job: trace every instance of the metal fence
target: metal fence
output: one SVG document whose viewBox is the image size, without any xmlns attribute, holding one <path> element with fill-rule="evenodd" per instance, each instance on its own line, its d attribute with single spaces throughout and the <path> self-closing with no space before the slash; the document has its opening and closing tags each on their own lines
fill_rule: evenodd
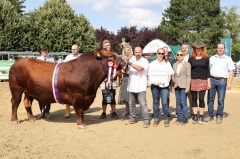
<svg viewBox="0 0 240 159">
<path fill-rule="evenodd" d="M 0 60 L 15 60 L 20 57 L 29 58 L 35 58 L 41 55 L 40 54 L 39 52 L 14 52 L 4 51 L 0 51 Z M 60 59 L 65 59 L 66 56 L 72 53 L 60 52 L 50 52 L 49 55 L 50 56 L 54 58 L 56 62 L 57 61 Z"/>
<path fill-rule="evenodd" d="M 13 64 L 16 59 L 21 58 L 35 58 L 41 55 L 37 52 L 14 52 L 0 51 L 0 81 L 8 80 L 9 70 L 10 68 Z M 60 62 L 68 55 L 72 53 L 60 52 L 50 52 L 49 55 L 50 56 L 54 58 L 56 62 Z"/>
<path fill-rule="evenodd" d="M 240 65 L 237 65 L 235 62 L 235 67 L 234 76 L 236 77 L 240 77 Z"/>
</svg>

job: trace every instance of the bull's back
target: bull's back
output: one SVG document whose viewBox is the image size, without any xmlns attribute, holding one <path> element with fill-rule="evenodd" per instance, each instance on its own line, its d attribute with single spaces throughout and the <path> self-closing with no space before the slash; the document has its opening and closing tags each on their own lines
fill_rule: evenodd
<svg viewBox="0 0 240 159">
<path fill-rule="evenodd" d="M 27 87 L 29 83 L 32 86 L 43 83 L 42 82 L 42 81 L 51 79 L 52 73 L 54 69 L 55 65 L 54 63 L 46 62 L 35 59 L 23 58 L 19 58 L 21 59 L 17 59 L 15 63 L 11 66 L 9 73 L 9 84 L 20 85 L 18 86 Z"/>
</svg>

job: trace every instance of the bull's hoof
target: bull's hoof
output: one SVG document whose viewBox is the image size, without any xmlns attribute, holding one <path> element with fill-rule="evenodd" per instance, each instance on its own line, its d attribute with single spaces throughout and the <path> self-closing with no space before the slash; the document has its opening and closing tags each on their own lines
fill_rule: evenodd
<svg viewBox="0 0 240 159">
<path fill-rule="evenodd" d="M 86 129 L 88 127 L 85 125 L 78 125 L 78 128 L 81 129 Z"/>
<path fill-rule="evenodd" d="M 14 124 L 19 124 L 19 121 L 17 120 L 11 122 Z"/>
<path fill-rule="evenodd" d="M 70 116 L 70 114 L 66 114 L 65 117 L 65 118 L 69 118 Z"/>
<path fill-rule="evenodd" d="M 36 119 L 34 118 L 30 119 L 27 120 L 30 122 L 35 122 Z"/>
</svg>

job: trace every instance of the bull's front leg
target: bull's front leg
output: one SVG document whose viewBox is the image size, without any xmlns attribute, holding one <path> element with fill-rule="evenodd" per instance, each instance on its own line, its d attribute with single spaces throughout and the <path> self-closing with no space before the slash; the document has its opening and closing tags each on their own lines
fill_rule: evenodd
<svg viewBox="0 0 240 159">
<path fill-rule="evenodd" d="M 35 122 L 35 118 L 33 117 L 32 108 L 31 110 L 33 99 L 34 98 L 32 98 L 26 93 L 25 92 L 24 101 L 24 105 L 27 112 L 28 120 L 31 122 Z"/>
<path fill-rule="evenodd" d="M 75 105 L 74 107 L 77 118 L 77 124 L 79 129 L 85 129 L 86 127 L 85 123 L 84 122 L 83 109 L 81 108 L 77 108 Z"/>
</svg>

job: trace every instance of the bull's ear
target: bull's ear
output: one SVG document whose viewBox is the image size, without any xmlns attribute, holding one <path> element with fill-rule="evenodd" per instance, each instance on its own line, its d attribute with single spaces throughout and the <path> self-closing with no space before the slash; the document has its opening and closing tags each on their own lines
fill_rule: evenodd
<svg viewBox="0 0 240 159">
<path fill-rule="evenodd" d="M 102 49 L 104 50 L 101 50 L 102 55 L 105 57 L 109 57 L 118 58 L 118 54 L 117 54 L 113 52 L 105 50 L 107 49 Z"/>
<path fill-rule="evenodd" d="M 102 55 L 100 50 L 99 49 L 95 49 L 97 50 L 94 50 L 94 53 L 95 57 L 101 57 L 101 55 Z"/>
</svg>

